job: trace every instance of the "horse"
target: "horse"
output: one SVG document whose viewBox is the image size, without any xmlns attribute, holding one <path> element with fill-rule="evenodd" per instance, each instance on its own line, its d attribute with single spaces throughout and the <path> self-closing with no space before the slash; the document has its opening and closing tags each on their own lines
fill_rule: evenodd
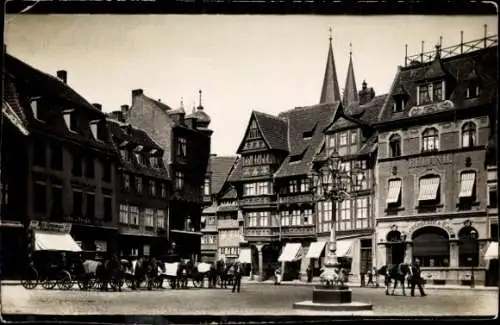
<svg viewBox="0 0 500 325">
<path fill-rule="evenodd" d="M 157 279 L 159 274 L 158 269 L 158 261 L 153 258 L 147 258 L 143 257 L 136 260 L 132 261 L 133 267 L 132 266 L 133 271 L 132 290 L 136 290 L 140 288 L 140 283 L 145 282 L 149 291 L 153 289 L 154 283 Z"/>
<path fill-rule="evenodd" d="M 384 276 L 385 290 L 386 295 L 389 295 L 389 286 L 392 280 L 394 280 L 394 284 L 393 289 L 391 295 L 394 295 L 395 290 L 399 281 L 400 285 L 401 284 L 403 295 L 407 296 L 406 295 L 405 288 L 405 280 L 410 272 L 410 265 L 406 263 L 399 263 L 401 264 L 388 265 L 384 265 L 378 270 L 378 274 Z"/>
</svg>

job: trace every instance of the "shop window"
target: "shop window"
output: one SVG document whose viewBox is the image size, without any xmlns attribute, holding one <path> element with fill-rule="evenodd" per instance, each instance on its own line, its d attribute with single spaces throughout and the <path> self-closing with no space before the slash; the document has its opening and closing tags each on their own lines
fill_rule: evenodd
<svg viewBox="0 0 500 325">
<path fill-rule="evenodd" d="M 412 241 L 413 245 L 413 258 L 420 260 L 422 266 L 427 267 L 444 267 L 449 266 L 450 253 L 449 242 L 449 237 L 446 231 L 440 228 L 433 226 L 421 228 L 414 232 Z"/>
<path fill-rule="evenodd" d="M 459 267 L 464 267 L 479 266 L 479 246 L 477 238 L 473 238 L 470 232 L 474 231 L 477 235 L 477 231 L 472 227 L 465 227 L 460 230 L 458 235 L 460 240 L 459 243 Z"/>
</svg>

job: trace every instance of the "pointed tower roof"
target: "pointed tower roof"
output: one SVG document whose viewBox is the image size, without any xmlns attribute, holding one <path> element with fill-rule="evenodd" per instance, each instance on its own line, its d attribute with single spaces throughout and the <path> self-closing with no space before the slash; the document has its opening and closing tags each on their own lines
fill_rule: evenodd
<svg viewBox="0 0 500 325">
<path fill-rule="evenodd" d="M 343 101 L 344 106 L 357 102 L 359 102 L 358 92 L 357 90 L 354 72 L 352 58 L 352 50 L 350 50 L 350 56 L 348 69 L 345 86 L 343 96 Z M 350 46 L 351 48 L 351 43 Z"/>
<path fill-rule="evenodd" d="M 333 103 L 336 101 L 340 101 L 341 99 L 337 77 L 334 58 L 333 54 L 332 43 L 332 38 L 330 33 L 329 41 L 329 49 L 325 71 L 322 89 L 321 93 L 320 104 L 327 103 Z M 330 32 L 331 34 L 332 29 L 330 27 Z"/>
</svg>

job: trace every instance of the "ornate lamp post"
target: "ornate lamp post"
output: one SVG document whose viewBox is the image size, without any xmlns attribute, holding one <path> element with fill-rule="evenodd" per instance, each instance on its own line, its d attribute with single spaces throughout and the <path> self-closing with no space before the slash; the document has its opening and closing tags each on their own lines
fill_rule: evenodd
<svg viewBox="0 0 500 325">
<path fill-rule="evenodd" d="M 306 301 L 294 303 L 293 307 L 297 309 L 316 310 L 322 310 L 343 312 L 350 311 L 368 311 L 373 309 L 371 304 L 356 302 L 352 302 L 352 292 L 344 282 L 343 276 L 337 254 L 336 225 L 336 206 L 337 202 L 341 202 L 349 197 L 348 191 L 351 189 L 352 180 L 351 173 L 345 169 L 341 168 L 342 159 L 337 153 L 333 153 L 324 160 L 321 161 L 321 167 L 314 169 L 312 174 L 313 180 L 312 185 L 313 193 L 319 190 L 316 196 L 324 202 L 330 201 L 332 206 L 331 213 L 329 241 L 325 250 L 325 256 L 324 271 L 321 276 L 323 285 L 317 286 L 313 289 L 313 294 L 312 301 Z"/>
<path fill-rule="evenodd" d="M 322 275 L 324 286 L 328 288 L 347 288 L 343 282 L 343 277 L 341 273 L 341 265 L 338 261 L 338 257 L 336 253 L 337 248 L 336 235 L 336 206 L 337 202 L 341 202 L 349 196 L 347 192 L 351 183 L 351 178 L 349 173 L 341 168 L 341 159 L 336 153 L 332 153 L 325 163 L 317 172 L 317 176 L 316 186 L 320 187 L 322 196 L 325 201 L 330 201 L 332 206 L 330 224 L 330 235 L 325 254 L 324 272 Z"/>
</svg>

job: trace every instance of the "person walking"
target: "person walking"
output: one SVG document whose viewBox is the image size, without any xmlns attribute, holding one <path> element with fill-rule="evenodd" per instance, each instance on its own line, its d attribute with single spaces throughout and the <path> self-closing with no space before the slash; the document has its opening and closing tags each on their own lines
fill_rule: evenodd
<svg viewBox="0 0 500 325">
<path fill-rule="evenodd" d="M 373 270 L 368 270 L 367 273 L 368 278 L 368 282 L 366 284 L 367 287 L 370 287 L 370 284 L 373 288 L 375 285 L 373 281 L 373 278 L 374 274 Z"/>
<path fill-rule="evenodd" d="M 420 293 L 422 297 L 426 296 L 422 286 L 423 280 L 421 276 L 420 261 L 419 259 L 416 259 L 414 264 L 410 267 L 411 283 L 411 296 L 415 296 L 414 291 L 415 291 L 415 287 L 418 286 Z"/>
<path fill-rule="evenodd" d="M 236 263 L 234 266 L 233 285 L 232 292 L 234 293 L 235 291 L 240 292 L 241 281 L 243 270 L 241 265 L 240 262 L 236 262 Z"/>
<path fill-rule="evenodd" d="M 276 285 L 280 285 L 281 281 L 281 271 L 279 266 L 275 268 L 274 275 L 275 280 L 274 284 Z"/>
</svg>

